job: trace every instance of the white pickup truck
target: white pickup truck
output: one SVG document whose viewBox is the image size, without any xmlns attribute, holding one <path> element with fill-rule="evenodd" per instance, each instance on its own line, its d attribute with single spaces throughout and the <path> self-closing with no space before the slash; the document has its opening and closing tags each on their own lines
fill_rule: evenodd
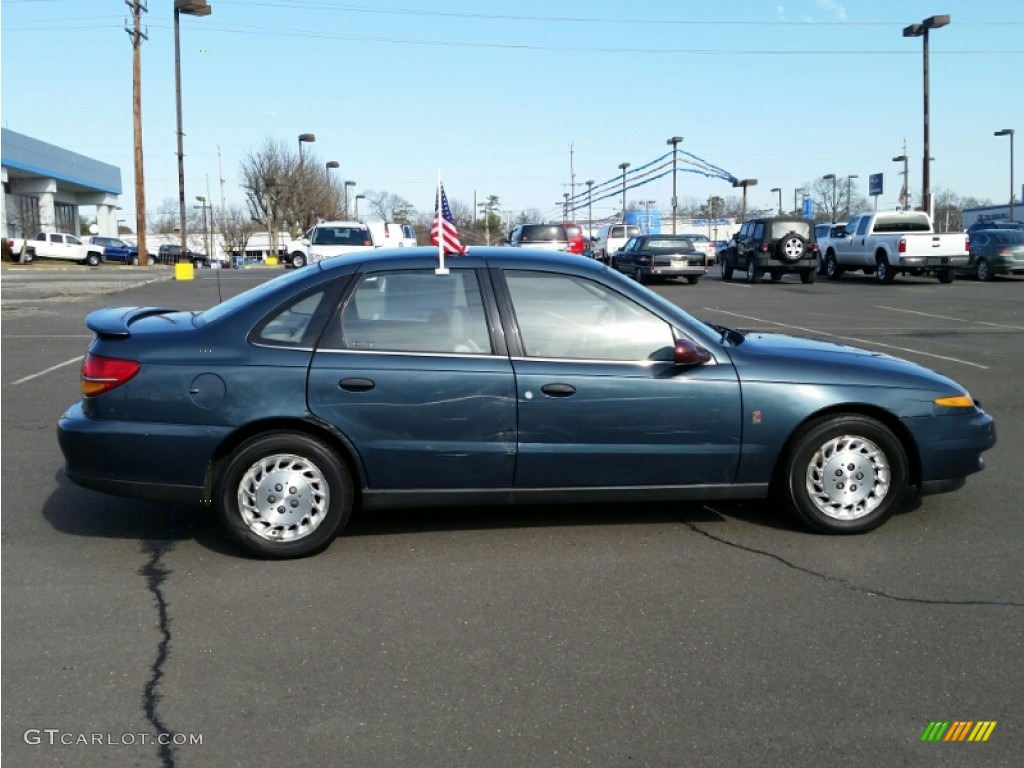
<svg viewBox="0 0 1024 768">
<path fill-rule="evenodd" d="M 387 247 L 412 247 L 416 245 L 416 236 L 411 226 L 385 222 L 325 221 L 317 224 L 287 246 L 287 254 L 284 258 L 285 264 L 298 268 L 330 258 L 368 249 Z"/>
<path fill-rule="evenodd" d="M 104 250 L 102 246 L 85 243 L 75 235 L 57 232 L 39 232 L 30 239 L 15 238 L 9 239 L 9 245 L 14 258 L 24 264 L 40 258 L 67 260 L 90 266 L 98 266 L 103 260 Z"/>
<path fill-rule="evenodd" d="M 837 280 L 847 271 L 859 271 L 876 276 L 878 283 L 890 284 L 897 274 L 921 275 L 930 272 L 935 274 L 941 283 L 951 283 L 955 279 L 956 269 L 966 265 L 969 259 L 969 238 L 963 233 L 936 234 L 928 213 L 917 211 L 890 211 L 886 212 L 860 214 L 849 221 L 842 232 L 835 233 L 826 242 L 822 252 L 826 274 L 830 280 Z"/>
</svg>

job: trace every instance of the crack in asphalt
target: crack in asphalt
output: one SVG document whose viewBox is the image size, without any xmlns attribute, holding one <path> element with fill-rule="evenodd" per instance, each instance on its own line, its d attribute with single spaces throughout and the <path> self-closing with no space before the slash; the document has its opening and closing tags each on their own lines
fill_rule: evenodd
<svg viewBox="0 0 1024 768">
<path fill-rule="evenodd" d="M 984 606 L 1024 608 L 1024 603 L 1008 601 L 972 600 L 954 600 L 907 597 L 893 594 L 880 590 L 863 587 L 845 579 L 798 565 L 774 553 L 734 542 L 715 535 L 690 522 L 680 519 L 681 523 L 694 532 L 714 541 L 749 553 L 763 556 L 774 560 L 791 569 L 872 597 L 880 597 L 897 602 L 931 605 L 966 606 Z"/>
<path fill-rule="evenodd" d="M 158 612 L 158 621 L 160 640 L 157 645 L 157 653 L 151 668 L 151 675 L 145 686 L 143 694 L 143 704 L 146 720 L 154 727 L 156 734 L 173 734 L 162 721 L 157 710 L 161 697 L 159 686 L 164 674 L 164 667 L 170 655 L 170 646 L 171 638 L 168 605 L 162 589 L 163 583 L 172 571 L 165 568 L 161 561 L 164 555 L 173 548 L 173 541 L 147 541 L 143 542 L 143 551 L 149 554 L 149 559 L 137 572 L 146 579 L 146 587 L 153 595 Z M 158 754 L 163 768 L 175 768 L 175 753 L 173 743 L 158 745 Z"/>
</svg>

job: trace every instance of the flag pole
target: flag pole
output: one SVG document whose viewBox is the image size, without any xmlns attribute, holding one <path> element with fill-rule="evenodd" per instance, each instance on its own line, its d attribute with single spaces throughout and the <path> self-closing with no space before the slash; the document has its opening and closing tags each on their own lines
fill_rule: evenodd
<svg viewBox="0 0 1024 768">
<path fill-rule="evenodd" d="M 445 267 L 444 256 L 444 248 L 445 238 L 443 232 L 443 213 L 441 192 L 442 188 L 441 177 L 441 172 L 438 168 L 436 198 L 435 217 L 435 221 L 438 228 L 438 256 L 439 266 L 435 270 L 435 274 L 440 275 L 445 275 L 449 274 L 449 270 Z"/>
</svg>

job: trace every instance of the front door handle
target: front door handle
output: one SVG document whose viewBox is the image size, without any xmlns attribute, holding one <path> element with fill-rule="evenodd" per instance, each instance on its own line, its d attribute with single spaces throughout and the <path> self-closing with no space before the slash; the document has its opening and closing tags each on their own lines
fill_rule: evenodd
<svg viewBox="0 0 1024 768">
<path fill-rule="evenodd" d="M 347 378 L 339 381 L 339 387 L 347 391 L 359 392 L 360 391 L 369 391 L 375 387 L 375 382 L 369 379 L 363 378 Z"/>
<path fill-rule="evenodd" d="M 546 394 L 553 397 L 566 397 L 571 396 L 576 393 L 576 389 L 572 385 L 566 384 L 553 383 L 542 386 L 541 390 Z"/>
</svg>

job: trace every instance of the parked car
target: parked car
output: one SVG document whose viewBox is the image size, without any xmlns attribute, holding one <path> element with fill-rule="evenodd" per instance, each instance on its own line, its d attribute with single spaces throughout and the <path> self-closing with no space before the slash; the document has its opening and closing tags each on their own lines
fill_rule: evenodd
<svg viewBox="0 0 1024 768">
<path fill-rule="evenodd" d="M 569 237 L 565 227 L 561 224 L 524 223 L 516 225 L 509 234 L 507 241 L 508 246 L 520 248 L 539 248 L 560 251 L 568 251 L 570 246 Z"/>
<path fill-rule="evenodd" d="M 684 277 L 689 284 L 696 284 L 708 270 L 708 260 L 706 252 L 699 250 L 689 238 L 681 235 L 641 235 L 630 238 L 624 246 L 611 255 L 611 267 L 644 284 L 656 278 L 671 278 Z"/>
<path fill-rule="evenodd" d="M 827 275 L 827 271 L 826 267 L 833 241 L 840 238 L 845 237 L 846 222 L 836 222 L 832 223 L 822 223 L 815 225 L 814 230 L 819 253 L 819 264 L 818 275 Z M 834 255 L 834 248 L 831 253 Z"/>
<path fill-rule="evenodd" d="M 106 261 L 138 266 L 139 262 L 138 248 L 125 242 L 118 238 L 101 236 L 90 236 L 87 241 L 93 245 L 100 246 L 103 250 L 103 260 Z"/>
<path fill-rule="evenodd" d="M 777 216 L 752 219 L 744 223 L 725 250 L 721 265 L 723 280 L 731 281 L 734 271 L 745 271 L 748 282 L 759 283 L 766 274 L 775 282 L 788 273 L 797 273 L 805 284 L 814 283 L 819 264 L 819 255 L 811 222 L 806 219 L 790 216 Z"/>
<path fill-rule="evenodd" d="M 568 252 L 581 255 L 585 254 L 588 249 L 588 244 L 581 227 L 574 222 L 563 222 L 562 225 L 565 230 L 568 243 Z"/>
<path fill-rule="evenodd" d="M 966 232 L 971 235 L 975 232 L 984 230 L 997 229 L 1005 230 L 1009 229 L 1018 230 L 1024 230 L 1024 222 L 1001 219 L 983 219 L 977 221 L 967 228 Z"/>
<path fill-rule="evenodd" d="M 14 261 L 27 264 L 37 259 L 50 259 L 72 261 L 82 265 L 93 267 L 101 265 L 103 255 L 103 248 L 89 243 L 84 243 L 78 236 L 68 233 L 40 231 L 30 238 L 9 238 L 8 243 Z"/>
<path fill-rule="evenodd" d="M 286 267 L 300 268 L 327 259 L 350 255 L 379 247 L 375 242 L 374 231 L 382 238 L 386 227 L 390 236 L 391 228 L 395 228 L 394 235 L 400 239 L 395 246 L 408 244 L 407 233 L 404 228 L 394 224 L 387 225 L 383 222 L 375 222 L 373 228 L 367 223 L 355 221 L 324 221 L 318 223 L 306 232 L 299 239 L 288 243 L 283 261 Z"/>
<path fill-rule="evenodd" d="M 717 249 L 715 241 L 713 241 L 706 235 L 698 233 L 683 233 L 680 236 L 690 240 L 694 247 L 707 255 L 709 267 L 716 262 L 717 253 Z"/>
<path fill-rule="evenodd" d="M 607 224 L 600 228 L 593 244 L 593 258 L 608 264 L 610 263 L 610 255 L 623 246 L 629 238 L 642 234 L 641 227 L 634 225 L 618 224 Z"/>
<path fill-rule="evenodd" d="M 976 276 L 980 281 L 989 281 L 999 275 L 1024 275 L 1024 231 L 1015 229 L 978 229 L 970 235 L 969 250 L 969 260 L 967 265 L 958 269 L 959 273 Z"/>
<path fill-rule="evenodd" d="M 150 259 L 154 264 L 165 265 L 172 265 L 191 261 L 195 269 L 210 267 L 210 261 L 206 254 L 195 252 L 188 250 L 186 258 L 181 258 L 181 249 L 180 245 L 174 244 L 161 244 L 158 249 L 157 254 L 155 259 Z"/>
<path fill-rule="evenodd" d="M 86 488 L 138 498 L 207 505 L 238 544 L 265 558 L 305 556 L 328 546 L 354 509 L 461 504 L 603 502 L 774 497 L 813 531 L 841 534 L 866 532 L 884 523 L 914 487 L 921 494 L 953 490 L 983 467 L 982 454 L 997 441 L 992 417 L 955 381 L 911 362 L 839 344 L 764 332 L 744 332 L 702 322 L 635 282 L 592 260 L 547 251 L 475 246 L 440 275 L 435 247 L 372 250 L 290 271 L 200 313 L 155 307 L 115 307 L 92 312 L 84 321 L 94 335 L 82 364 L 82 398 L 59 419 L 58 436 L 68 478 Z"/>
</svg>

